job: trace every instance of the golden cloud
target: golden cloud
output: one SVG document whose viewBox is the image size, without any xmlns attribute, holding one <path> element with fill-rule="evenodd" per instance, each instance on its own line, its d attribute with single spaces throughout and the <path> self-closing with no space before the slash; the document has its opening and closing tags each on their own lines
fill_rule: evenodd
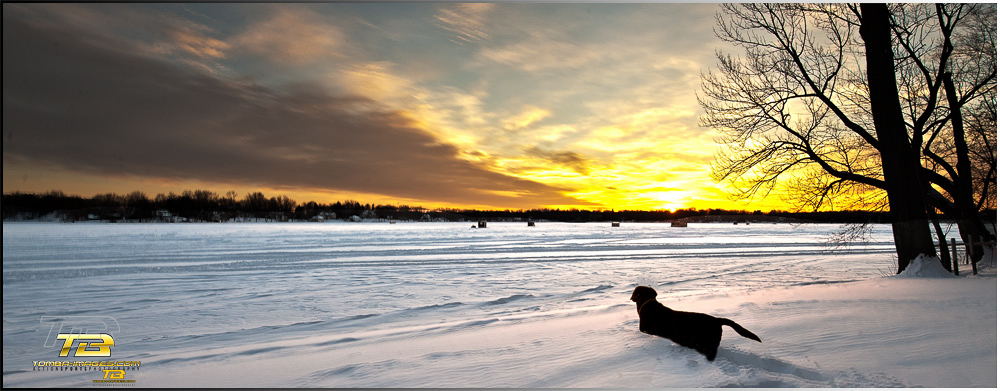
<svg viewBox="0 0 1000 391">
<path fill-rule="evenodd" d="M 276 9 L 269 19 L 251 26 L 231 39 L 231 44 L 248 52 L 278 63 L 290 63 L 296 65 L 308 64 L 329 56 L 337 56 L 346 39 L 343 33 L 314 12 L 301 8 L 294 8 L 285 6 Z"/>
</svg>

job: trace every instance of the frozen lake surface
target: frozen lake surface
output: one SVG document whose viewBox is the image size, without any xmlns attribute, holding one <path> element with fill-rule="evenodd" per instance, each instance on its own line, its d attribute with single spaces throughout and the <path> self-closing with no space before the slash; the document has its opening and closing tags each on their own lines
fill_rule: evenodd
<svg viewBox="0 0 1000 391">
<path fill-rule="evenodd" d="M 884 277 L 894 272 L 891 228 L 877 225 L 868 243 L 836 247 L 825 244 L 840 225 L 698 224 L 676 229 L 667 224 L 541 223 L 532 228 L 523 223 L 490 223 L 487 229 L 470 229 L 470 223 L 97 224 L 4 223 L 3 229 L 3 386 L 87 386 L 100 375 L 89 371 L 32 371 L 32 361 L 57 359 L 58 348 L 45 347 L 50 327 L 41 317 L 108 317 L 117 321 L 113 358 L 142 361 L 142 368 L 127 375 L 141 387 L 212 386 L 257 387 L 680 387 L 754 386 L 996 386 L 996 281 L 994 277 L 935 280 L 945 294 L 915 306 L 951 311 L 969 290 L 986 301 L 964 309 L 965 322 L 992 322 L 992 334 L 979 335 L 971 347 L 994 357 L 978 365 L 988 372 L 937 379 L 958 384 L 936 384 L 921 377 L 922 364 L 899 364 L 902 370 L 850 366 L 850 346 L 830 350 L 782 329 L 790 323 L 829 322 L 844 316 L 865 317 L 867 312 L 827 296 L 885 289 L 885 284 L 904 284 L 892 292 L 923 289 L 910 280 Z M 710 364 L 694 352 L 641 333 L 629 295 L 636 284 L 654 286 L 661 301 L 677 309 L 712 313 L 736 320 L 762 337 L 763 345 L 725 331 L 719 359 Z M 900 303 L 883 301 L 876 304 L 900 309 Z M 920 345 L 929 350 L 948 339 Z M 808 304 L 793 297 L 816 295 Z M 918 326 L 903 329 L 920 334 Z"/>
</svg>

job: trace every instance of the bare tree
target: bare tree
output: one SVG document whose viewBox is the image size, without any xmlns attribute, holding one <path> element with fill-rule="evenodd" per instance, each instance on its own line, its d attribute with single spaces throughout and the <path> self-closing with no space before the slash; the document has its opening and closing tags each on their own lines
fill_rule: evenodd
<svg viewBox="0 0 1000 391">
<path fill-rule="evenodd" d="M 989 18 L 971 16 L 990 12 L 973 6 L 976 12 L 956 6 L 860 4 L 726 4 L 717 18 L 717 36 L 743 50 L 741 57 L 718 53 L 718 71 L 703 74 L 703 95 L 698 98 L 706 113 L 701 124 L 719 130 L 725 150 L 719 153 L 713 167 L 714 180 L 730 182 L 737 198 L 749 198 L 782 189 L 787 199 L 802 208 L 854 208 L 891 211 L 900 272 L 919 254 L 935 255 L 927 220 L 934 207 L 959 219 L 958 206 L 971 198 L 956 186 L 963 174 L 958 170 L 949 178 L 946 168 L 959 165 L 958 154 L 982 153 L 996 137 L 995 121 L 977 124 L 976 140 L 968 144 L 968 152 L 956 151 L 954 133 L 967 134 L 952 121 L 973 108 L 981 108 L 992 90 L 995 103 L 995 47 L 989 55 Z M 988 156 L 978 157 L 973 182 L 983 184 L 995 177 L 995 167 L 982 167 Z M 945 81 L 949 74 L 955 75 L 957 104 L 946 104 Z M 928 151 L 952 151 L 950 155 L 930 155 Z M 992 57 L 992 76 L 986 63 L 982 59 Z M 992 36 L 997 35 L 993 21 Z"/>
<path fill-rule="evenodd" d="M 988 147 L 995 151 L 996 125 L 986 126 L 980 119 L 975 129 L 965 126 L 971 111 L 996 101 L 996 4 L 893 4 L 892 26 L 897 45 L 897 82 L 905 92 L 899 98 L 905 105 L 912 146 L 921 155 L 924 174 L 928 181 L 929 204 L 957 221 L 962 236 L 967 239 L 990 236 L 979 214 L 990 191 L 990 177 L 995 178 L 995 161 L 978 160 L 974 169 L 970 139 L 987 143 L 976 143 L 979 148 Z M 981 247 L 973 248 L 973 257 L 978 259 L 983 253 Z"/>
</svg>

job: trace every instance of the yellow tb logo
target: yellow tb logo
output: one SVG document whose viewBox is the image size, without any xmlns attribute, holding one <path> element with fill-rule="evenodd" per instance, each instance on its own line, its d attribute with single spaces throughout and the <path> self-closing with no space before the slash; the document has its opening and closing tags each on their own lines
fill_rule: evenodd
<svg viewBox="0 0 1000 391">
<path fill-rule="evenodd" d="M 104 333 L 99 334 L 57 334 L 57 340 L 61 339 L 65 340 L 60 352 L 59 357 L 67 357 L 74 344 L 78 344 L 74 355 L 78 357 L 111 357 L 111 352 L 110 348 L 114 345 L 114 339 L 110 334 Z M 105 376 L 109 373 L 106 371 Z"/>
<path fill-rule="evenodd" d="M 120 379 L 124 379 L 125 375 L 125 371 L 123 370 L 118 370 L 106 369 L 102 371 L 104 372 L 104 378 L 105 380 L 110 379 L 115 380 Z"/>
</svg>

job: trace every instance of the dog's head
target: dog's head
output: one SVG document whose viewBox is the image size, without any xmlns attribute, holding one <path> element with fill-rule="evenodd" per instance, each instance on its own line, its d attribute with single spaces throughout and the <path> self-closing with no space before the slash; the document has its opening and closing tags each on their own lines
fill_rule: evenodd
<svg viewBox="0 0 1000 391">
<path fill-rule="evenodd" d="M 637 286 L 634 290 L 631 297 L 631 301 L 639 303 L 642 303 L 648 300 L 653 299 L 657 296 L 657 292 L 653 288 L 646 286 Z"/>
</svg>

